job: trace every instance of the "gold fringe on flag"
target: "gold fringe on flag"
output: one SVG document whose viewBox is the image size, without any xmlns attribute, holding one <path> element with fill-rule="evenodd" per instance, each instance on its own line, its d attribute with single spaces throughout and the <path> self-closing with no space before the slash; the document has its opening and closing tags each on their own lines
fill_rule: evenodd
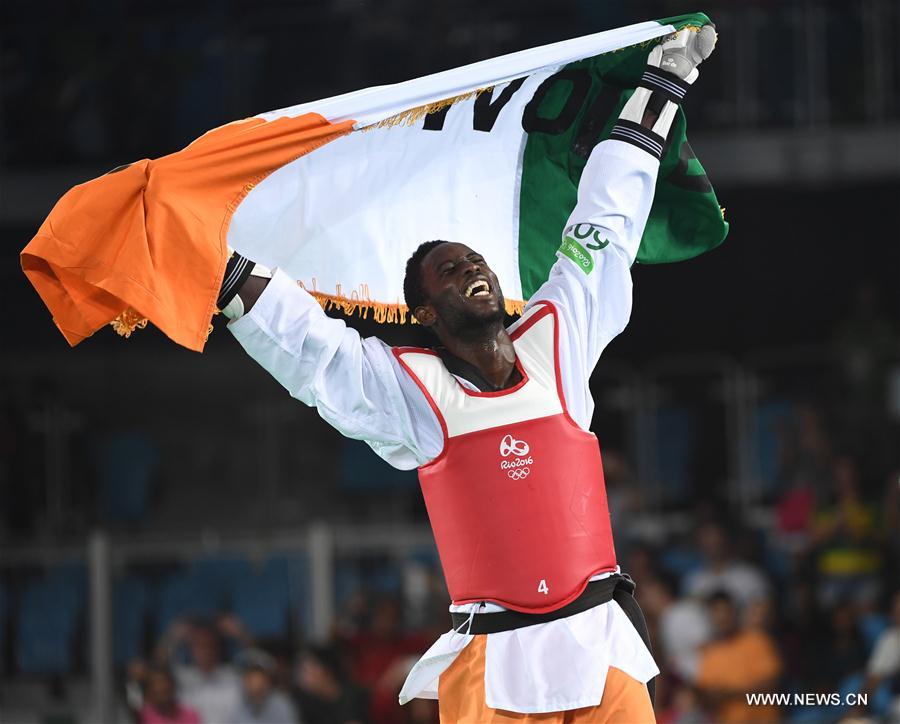
<svg viewBox="0 0 900 724">
<path fill-rule="evenodd" d="M 374 320 L 379 323 L 391 323 L 406 324 L 408 312 L 406 305 L 381 303 L 368 300 L 353 299 L 319 292 L 310 292 L 324 310 L 337 309 L 347 316 L 351 316 L 357 312 L 362 319 L 367 319 L 369 311 L 372 311 Z M 414 317 L 410 316 L 410 323 L 417 323 Z"/>
<path fill-rule="evenodd" d="M 374 320 L 379 323 L 391 323 L 406 324 L 408 311 L 406 304 L 393 304 L 371 301 L 367 284 L 361 284 L 358 290 L 352 291 L 349 297 L 342 293 L 342 285 L 336 284 L 335 294 L 320 292 L 317 288 L 317 281 L 314 276 L 309 287 L 302 281 L 297 282 L 302 288 L 313 296 L 325 310 L 334 308 L 349 316 L 358 313 L 362 319 L 367 319 L 369 311 L 372 310 Z M 414 318 L 410 315 L 412 323 L 416 323 Z"/>
<path fill-rule="evenodd" d="M 410 314 L 407 305 L 398 303 L 394 304 L 378 302 L 370 299 L 367 284 L 361 284 L 359 291 L 354 290 L 349 297 L 342 294 L 341 284 L 336 285 L 336 294 L 329 294 L 318 290 L 314 277 L 309 288 L 302 281 L 298 281 L 299 285 L 316 299 L 324 310 L 337 309 L 347 316 L 358 314 L 363 319 L 367 319 L 371 310 L 374 322 L 381 323 L 419 324 L 414 315 Z M 517 316 L 523 313 L 525 301 L 505 299 L 505 310 L 507 314 Z"/>
<path fill-rule="evenodd" d="M 342 294 L 341 284 L 336 285 L 336 293 L 332 295 L 316 290 L 316 279 L 313 278 L 309 289 L 302 281 L 298 281 L 299 285 L 316 299 L 324 310 L 337 309 L 347 316 L 358 314 L 363 319 L 367 319 L 370 311 L 375 322 L 381 323 L 407 324 L 407 317 L 410 324 L 419 324 L 414 316 L 410 314 L 406 304 L 393 304 L 377 302 L 369 298 L 368 284 L 361 284 L 359 291 L 354 290 L 349 297 Z M 141 316 L 135 309 L 128 307 L 110 323 L 116 333 L 127 339 L 135 330 L 147 328 L 148 319 Z M 506 314 L 517 316 L 523 313 L 525 302 L 517 300 L 504 299 Z M 215 327 L 210 323 L 206 334 L 207 340 Z M 217 309 L 214 314 L 221 313 Z"/>
<path fill-rule="evenodd" d="M 524 310 L 525 302 L 520 300 L 516 300 L 504 299 L 506 314 L 513 316 L 521 316 Z"/>
<path fill-rule="evenodd" d="M 116 333 L 125 338 L 129 338 L 136 329 L 144 329 L 148 323 L 148 319 L 142 316 L 132 308 L 128 307 L 117 317 L 110 323 Z"/>
</svg>

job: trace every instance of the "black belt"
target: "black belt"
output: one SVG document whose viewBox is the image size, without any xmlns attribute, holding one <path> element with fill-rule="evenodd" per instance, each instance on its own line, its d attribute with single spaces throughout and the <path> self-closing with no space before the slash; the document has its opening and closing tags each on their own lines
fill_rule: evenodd
<svg viewBox="0 0 900 724">
<path fill-rule="evenodd" d="M 605 578 L 589 582 L 579 597 L 558 609 L 545 613 L 532 614 L 509 610 L 493 613 L 477 613 L 473 615 L 461 612 L 451 612 L 452 627 L 457 631 L 474 635 L 496 633 L 548 622 L 571 616 L 612 600 L 618 589 L 630 595 L 634 595 L 635 583 L 628 574 L 613 574 Z M 468 625 L 471 616 L 471 626 Z"/>
</svg>

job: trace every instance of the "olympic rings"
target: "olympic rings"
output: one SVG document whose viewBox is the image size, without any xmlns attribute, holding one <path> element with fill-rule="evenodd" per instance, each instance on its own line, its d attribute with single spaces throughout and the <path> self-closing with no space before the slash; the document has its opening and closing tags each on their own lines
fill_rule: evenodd
<svg viewBox="0 0 900 724">
<path fill-rule="evenodd" d="M 507 474 L 510 479 L 516 480 L 520 480 L 526 478 L 530 473 L 530 468 L 526 467 L 522 468 L 516 468 L 508 470 Z"/>
</svg>

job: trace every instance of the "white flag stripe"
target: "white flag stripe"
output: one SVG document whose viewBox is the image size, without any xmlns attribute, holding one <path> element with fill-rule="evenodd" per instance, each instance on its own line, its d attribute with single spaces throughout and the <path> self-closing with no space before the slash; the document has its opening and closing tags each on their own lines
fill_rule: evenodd
<svg viewBox="0 0 900 724">
<path fill-rule="evenodd" d="M 643 42 L 674 32 L 673 26 L 647 21 L 632 25 L 516 52 L 396 84 L 378 86 L 260 114 L 260 118 L 270 120 L 285 116 L 292 117 L 312 112 L 320 114 L 332 122 L 355 119 L 357 129 L 373 124 L 412 108 L 460 95 L 482 88 L 501 84 L 552 67 L 557 67 L 582 59 Z"/>
<path fill-rule="evenodd" d="M 424 131 L 422 119 L 413 126 L 393 126 L 349 134 L 282 167 L 258 184 L 236 210 L 228 231 L 228 244 L 240 253 L 271 268 L 277 267 L 309 286 L 315 277 L 316 290 L 329 294 L 368 294 L 372 300 L 392 304 L 403 303 L 402 290 L 405 260 L 422 241 L 439 238 L 463 242 L 482 252 L 495 272 L 508 299 L 521 301 L 523 296 L 518 264 L 518 212 L 522 155 L 526 138 L 521 122 L 524 107 L 552 70 L 530 75 L 498 114 L 490 133 L 473 129 L 474 99 L 470 98 L 449 108 L 441 131 Z M 500 86 L 493 93 L 494 100 L 501 92 Z"/>
</svg>

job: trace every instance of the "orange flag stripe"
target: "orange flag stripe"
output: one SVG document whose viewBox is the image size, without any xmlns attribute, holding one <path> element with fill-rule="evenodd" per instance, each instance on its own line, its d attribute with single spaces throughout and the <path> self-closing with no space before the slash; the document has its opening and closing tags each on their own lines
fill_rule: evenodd
<svg viewBox="0 0 900 724">
<path fill-rule="evenodd" d="M 20 256 L 23 270 L 52 313 L 55 323 L 72 347 L 122 315 L 148 319 L 175 342 L 198 352 L 204 347 L 227 260 L 227 232 L 232 215 L 248 191 L 276 169 L 353 130 L 353 120 L 332 124 L 316 113 L 267 121 L 254 117 L 209 131 L 181 151 L 154 160 L 144 159 L 73 188 L 61 198 Z"/>
</svg>

